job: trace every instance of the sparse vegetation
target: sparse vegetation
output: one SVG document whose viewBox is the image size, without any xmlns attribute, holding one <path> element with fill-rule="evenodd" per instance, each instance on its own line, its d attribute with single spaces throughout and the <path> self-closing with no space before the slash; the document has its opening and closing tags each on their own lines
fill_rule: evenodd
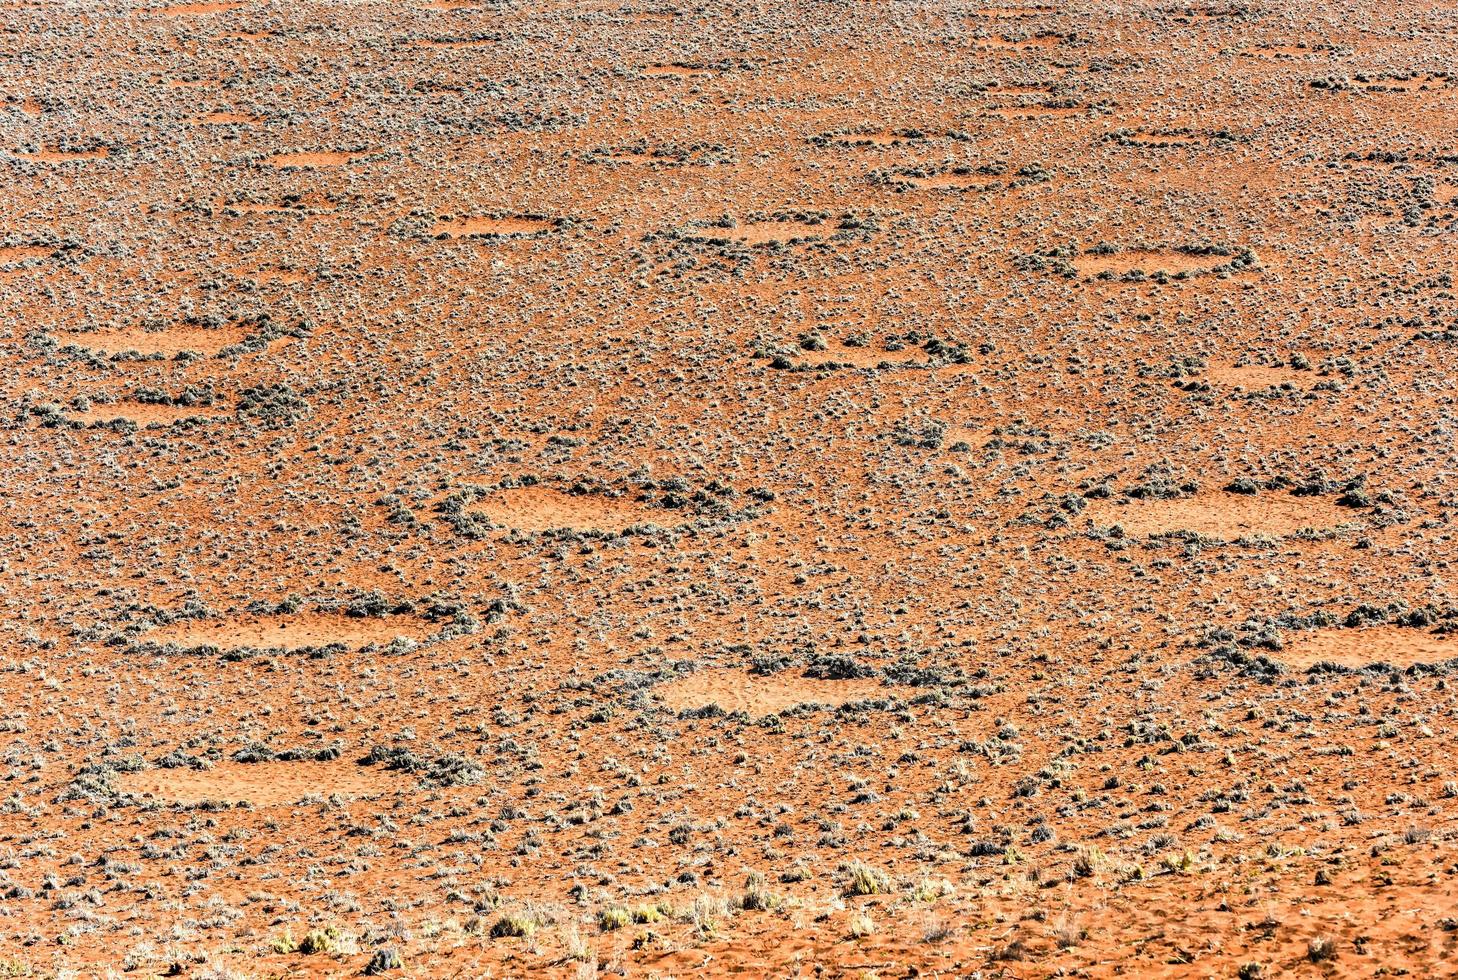
<svg viewBox="0 0 1458 980">
<path fill-rule="evenodd" d="M 0 551 L 0 977 L 336 975 L 823 976 L 1439 974 L 1449 947 L 1458 779 L 1449 760 L 1458 633 L 1453 564 L 1458 151 L 1452 144 L 1451 14 L 1417 5 L 1251 5 L 599 4 L 447 0 L 376 4 L 169 0 L 104 13 L 84 3 L 0 7 L 9 37 L 0 264 L 8 401 Z"/>
</svg>

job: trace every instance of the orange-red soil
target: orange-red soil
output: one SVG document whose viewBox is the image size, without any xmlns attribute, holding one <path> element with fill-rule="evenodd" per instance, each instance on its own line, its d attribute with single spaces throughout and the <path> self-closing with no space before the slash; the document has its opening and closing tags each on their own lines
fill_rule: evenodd
<svg viewBox="0 0 1458 980">
<path fill-rule="evenodd" d="M 1458 94 L 1453 10 L 1434 4 L 940 4 L 429 0 L 92 4 L 5 3 L 0 294 L 5 442 L 0 528 L 0 977 L 1087 977 L 1434 977 L 1458 975 L 1458 606 L 1454 602 L 1458 405 Z"/>
</svg>

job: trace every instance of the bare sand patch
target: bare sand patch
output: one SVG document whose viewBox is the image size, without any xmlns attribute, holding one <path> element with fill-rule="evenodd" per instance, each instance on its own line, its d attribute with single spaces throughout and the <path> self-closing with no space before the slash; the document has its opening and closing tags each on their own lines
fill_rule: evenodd
<svg viewBox="0 0 1458 980">
<path fill-rule="evenodd" d="M 10 246 L 0 246 L 0 264 L 18 263 L 33 258 L 42 258 L 50 256 L 54 251 L 53 247 L 42 245 L 14 245 Z"/>
<path fill-rule="evenodd" d="M 1311 372 L 1299 372 L 1287 367 L 1257 364 L 1212 366 L 1206 369 L 1202 379 L 1218 385 L 1253 390 L 1292 384 L 1298 385 L 1312 376 Z"/>
<path fill-rule="evenodd" d="M 267 166 L 278 168 L 323 168 L 343 166 L 362 154 L 339 151 L 300 151 L 275 154 L 266 158 L 264 162 Z"/>
<path fill-rule="evenodd" d="M 204 770 L 188 768 L 154 769 L 122 774 L 117 780 L 124 791 L 141 797 L 188 805 L 206 802 L 249 803 L 259 807 L 293 804 L 315 797 L 324 798 L 336 794 L 347 796 L 374 796 L 389 792 L 401 785 L 381 769 L 359 766 L 351 758 L 346 757 L 325 762 L 309 761 L 243 763 L 226 761 Z"/>
<path fill-rule="evenodd" d="M 1347 667 L 1358 668 L 1380 663 L 1396 667 L 1441 663 L 1458 658 L 1458 634 L 1438 634 L 1423 629 L 1385 624 L 1364 627 L 1312 630 L 1289 634 L 1284 648 L 1272 658 L 1300 671 L 1319 663 L 1332 663 Z"/>
<path fill-rule="evenodd" d="M 222 13 L 243 7 L 246 3 L 236 0 L 221 0 L 221 2 L 201 2 L 175 5 L 164 8 L 161 12 L 163 16 L 172 17 L 193 16 Z"/>
<path fill-rule="evenodd" d="M 184 647 L 213 646 L 223 650 L 244 648 L 293 650 L 341 644 L 355 650 L 371 644 L 387 644 L 400 637 L 419 638 L 426 632 L 428 623 L 410 616 L 358 617 L 329 613 L 301 613 L 285 617 L 189 620 L 171 624 L 144 634 L 145 641 Z"/>
<path fill-rule="evenodd" d="M 769 676 L 760 676 L 737 670 L 720 669 L 701 671 L 657 689 L 657 693 L 666 706 L 676 711 L 700 709 L 715 704 L 727 713 L 744 712 L 755 717 L 777 713 L 806 703 L 838 705 L 853 701 L 887 696 L 887 689 L 876 679 L 830 680 L 806 678 L 788 671 Z"/>
<path fill-rule="evenodd" d="M 260 121 L 258 117 L 248 113 L 219 111 L 209 113 L 199 118 L 199 124 L 210 125 L 252 125 Z"/>
<path fill-rule="evenodd" d="M 247 336 L 247 330 L 237 326 L 210 328 L 190 326 L 179 326 L 157 331 L 139 328 L 52 334 L 62 346 L 73 345 L 104 353 L 113 354 L 127 352 L 172 355 L 187 351 L 209 354 L 241 341 Z"/>
<path fill-rule="evenodd" d="M 750 245 L 781 243 L 829 237 L 834 231 L 834 226 L 825 222 L 817 223 L 800 220 L 768 220 L 737 224 L 731 227 L 717 226 L 704 226 L 693 228 L 692 237 L 721 242 L 739 242 Z"/>
<path fill-rule="evenodd" d="M 573 494 L 540 486 L 503 489 L 482 498 L 469 509 L 474 513 L 479 513 L 495 523 L 520 531 L 578 530 L 619 531 L 637 524 L 651 522 L 651 512 L 637 502 L 595 494 Z"/>
<path fill-rule="evenodd" d="M 57 163 L 88 160 L 105 159 L 110 155 L 110 149 L 103 147 L 83 150 L 65 150 L 59 149 L 45 150 L 13 154 L 16 158 L 35 162 L 50 163 Z"/>
<path fill-rule="evenodd" d="M 875 368 L 883 364 L 900 365 L 910 363 L 923 363 L 926 359 L 923 351 L 913 346 L 894 351 L 868 346 L 853 347 L 841 344 L 831 344 L 824 350 L 813 350 L 801 351 L 796 357 L 800 363 L 812 365 L 835 364 L 848 365 L 859 368 Z"/>
<path fill-rule="evenodd" d="M 521 216 L 497 218 L 487 217 L 464 217 L 438 220 L 430 232 L 435 236 L 448 236 L 454 238 L 479 236 L 484 237 L 505 237 L 534 235 L 544 233 L 553 229 L 553 223 L 546 219 Z"/>
<path fill-rule="evenodd" d="M 924 176 L 908 175 L 899 175 L 897 179 L 917 189 L 964 191 L 982 186 L 982 178 L 973 173 L 959 173 L 947 172 Z"/>
<path fill-rule="evenodd" d="M 1128 535 L 1141 537 L 1183 532 L 1229 541 L 1257 535 L 1284 537 L 1305 528 L 1331 528 L 1355 519 L 1355 512 L 1337 506 L 1334 498 L 1269 492 L 1250 495 L 1220 492 L 1180 498 L 1097 502 L 1084 512 L 1097 526 L 1119 525 Z"/>
<path fill-rule="evenodd" d="M 731 237 L 735 240 L 751 244 L 781 243 L 805 239 L 824 237 L 831 231 L 831 227 L 823 223 L 817 224 L 799 221 L 774 221 L 742 225 L 732 233 Z"/>
<path fill-rule="evenodd" d="M 1213 254 L 1193 254 L 1174 249 L 1132 249 L 1111 253 L 1083 253 L 1072 259 L 1071 264 L 1078 273 L 1087 276 L 1097 276 L 1105 273 L 1120 276 L 1135 272 L 1150 274 L 1197 274 L 1210 271 L 1230 261 L 1228 256 Z"/>
</svg>

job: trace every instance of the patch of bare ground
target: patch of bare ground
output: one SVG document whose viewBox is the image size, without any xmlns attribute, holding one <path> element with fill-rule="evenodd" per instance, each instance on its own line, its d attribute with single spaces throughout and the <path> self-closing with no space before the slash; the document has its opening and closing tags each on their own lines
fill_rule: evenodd
<svg viewBox="0 0 1458 980">
<path fill-rule="evenodd" d="M 985 185 L 987 178 L 971 172 L 961 173 L 948 171 L 928 174 L 902 174 L 899 179 L 914 188 L 927 190 L 963 191 L 977 189 Z"/>
<path fill-rule="evenodd" d="M 346 756 L 331 761 L 272 761 L 252 763 L 224 761 L 202 770 L 183 766 L 173 768 L 151 768 L 121 775 L 119 783 L 124 792 L 159 802 L 192 805 L 207 803 L 248 803 L 258 807 L 281 806 L 334 796 L 351 797 L 369 797 L 386 794 L 399 787 L 399 781 L 378 767 L 362 767 Z"/>
<path fill-rule="evenodd" d="M 547 218 L 531 216 L 511 216 L 507 217 L 450 217 L 438 219 L 429 233 L 436 238 L 507 237 L 525 237 L 543 234 L 555 229 L 555 223 Z"/>
<path fill-rule="evenodd" d="M 206 354 L 212 354 L 241 341 L 247 336 L 247 329 L 240 326 L 226 326 L 213 328 L 179 325 L 160 330 L 153 330 L 140 327 L 125 329 L 54 333 L 54 337 L 61 346 L 73 345 L 107 354 L 128 353 L 174 355 L 187 351 Z"/>
<path fill-rule="evenodd" d="M 1281 492 L 1264 492 L 1256 494 L 1213 492 L 1187 497 L 1093 502 L 1083 514 L 1099 527 L 1118 526 L 1132 537 L 1148 537 L 1189 532 L 1224 542 L 1259 537 L 1282 538 L 1305 529 L 1325 530 L 1358 520 L 1359 513 L 1336 505 L 1334 498 L 1322 496 L 1298 496 Z"/>
<path fill-rule="evenodd" d="M 8 246 L 0 246 L 0 265 L 6 265 L 20 263 L 30 259 L 36 259 L 48 257 L 54 252 L 54 247 L 43 245 L 10 245 Z"/>
<path fill-rule="evenodd" d="M 63 163 L 77 161 L 96 160 L 108 158 L 111 152 L 105 146 L 85 149 L 48 149 L 16 152 L 12 155 L 18 159 L 42 163 Z"/>
<path fill-rule="evenodd" d="M 273 168 L 295 168 L 308 169 L 337 167 L 346 165 L 364 154 L 342 151 L 297 151 L 274 154 L 265 158 L 263 164 Z"/>
<path fill-rule="evenodd" d="M 271 283 L 283 285 L 298 285 L 312 280 L 312 276 L 308 272 L 296 269 L 274 268 L 261 268 L 249 273 L 250 277 L 261 283 Z"/>
<path fill-rule="evenodd" d="M 481 514 L 493 523 L 514 530 L 532 533 L 559 530 L 618 532 L 635 525 L 654 522 L 655 512 L 632 500 L 595 494 L 574 494 L 546 487 L 534 486 L 501 489 L 483 497 L 471 506 L 471 512 Z"/>
<path fill-rule="evenodd" d="M 211 647 L 226 651 L 245 648 L 295 650 L 341 645 L 354 649 L 372 645 L 386 645 L 399 638 L 419 639 L 429 631 L 429 626 L 420 619 L 408 616 L 360 617 L 319 612 L 277 617 L 256 617 L 185 620 L 155 629 L 143 635 L 145 642 L 186 648 Z"/>
<path fill-rule="evenodd" d="M 803 704 L 839 705 L 854 701 L 887 696 L 887 689 L 880 681 L 871 679 L 834 680 L 808 678 L 786 671 L 767 676 L 761 676 L 734 669 L 716 669 L 701 671 L 657 688 L 655 692 L 666 706 L 677 711 L 692 711 L 715 705 L 727 713 L 743 712 L 753 717 L 775 714 Z"/>
<path fill-rule="evenodd" d="M 220 0 L 220 2 L 205 2 L 182 4 L 165 7 L 159 12 L 166 17 L 175 17 L 196 16 L 223 13 L 244 7 L 247 3 L 231 0 Z"/>
<path fill-rule="evenodd" d="M 814 222 L 798 219 L 772 220 L 750 221 L 728 225 L 710 225 L 698 226 L 692 229 L 691 237 L 709 241 L 734 242 L 750 245 L 788 244 L 794 242 L 831 237 L 835 231 L 834 224 L 826 222 Z"/>
<path fill-rule="evenodd" d="M 1213 384 L 1226 387 L 1251 390 L 1290 385 L 1301 387 L 1311 383 L 1313 376 L 1310 372 L 1298 371 L 1286 366 L 1258 364 L 1223 364 L 1209 366 L 1200 377 Z"/>
<path fill-rule="evenodd" d="M 1357 669 L 1380 664 L 1400 668 L 1416 665 L 1435 665 L 1458 659 L 1458 633 L 1437 633 L 1426 629 L 1389 624 L 1379 624 L 1353 628 L 1334 628 L 1298 631 L 1287 634 L 1280 651 L 1272 654 L 1273 658 L 1293 669 L 1304 670 L 1319 664 L 1330 664 Z"/>
</svg>

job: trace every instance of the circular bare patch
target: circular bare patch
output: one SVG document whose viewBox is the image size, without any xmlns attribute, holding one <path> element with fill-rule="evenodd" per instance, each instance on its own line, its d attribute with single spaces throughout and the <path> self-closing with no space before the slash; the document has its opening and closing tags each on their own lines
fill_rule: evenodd
<svg viewBox="0 0 1458 980">
<path fill-rule="evenodd" d="M 342 644 L 351 648 L 388 643 L 402 636 L 418 638 L 425 630 L 423 622 L 409 616 L 358 617 L 321 613 L 307 613 L 279 619 L 214 620 L 189 620 L 168 625 L 146 634 L 146 641 L 185 647 L 212 646 L 222 649 L 254 648 L 292 650 Z"/>
<path fill-rule="evenodd" d="M 1359 668 L 1381 663 L 1397 667 L 1440 663 L 1458 658 L 1458 634 L 1438 634 L 1415 628 L 1385 624 L 1359 628 L 1314 630 L 1295 634 L 1287 645 L 1272 658 L 1294 669 L 1303 670 L 1319 663 L 1331 663 L 1350 668 Z"/>
<path fill-rule="evenodd" d="M 811 679 L 788 673 L 765 676 L 752 675 L 736 670 L 707 670 L 659 688 L 657 692 L 666 706 L 676 710 L 691 710 L 716 705 L 727 713 L 744 712 L 754 717 L 776 713 L 807 703 L 838 705 L 852 701 L 885 696 L 886 690 L 880 681 L 871 679 L 839 680 Z"/>
<path fill-rule="evenodd" d="M 1331 528 L 1353 519 L 1353 512 L 1339 507 L 1332 498 L 1269 493 L 1250 495 L 1219 493 L 1172 499 L 1156 499 L 1098 503 L 1084 513 L 1099 526 L 1119 525 L 1128 534 L 1138 537 L 1184 532 L 1225 540 L 1235 540 L 1256 535 L 1282 537 L 1306 528 Z"/>
</svg>

